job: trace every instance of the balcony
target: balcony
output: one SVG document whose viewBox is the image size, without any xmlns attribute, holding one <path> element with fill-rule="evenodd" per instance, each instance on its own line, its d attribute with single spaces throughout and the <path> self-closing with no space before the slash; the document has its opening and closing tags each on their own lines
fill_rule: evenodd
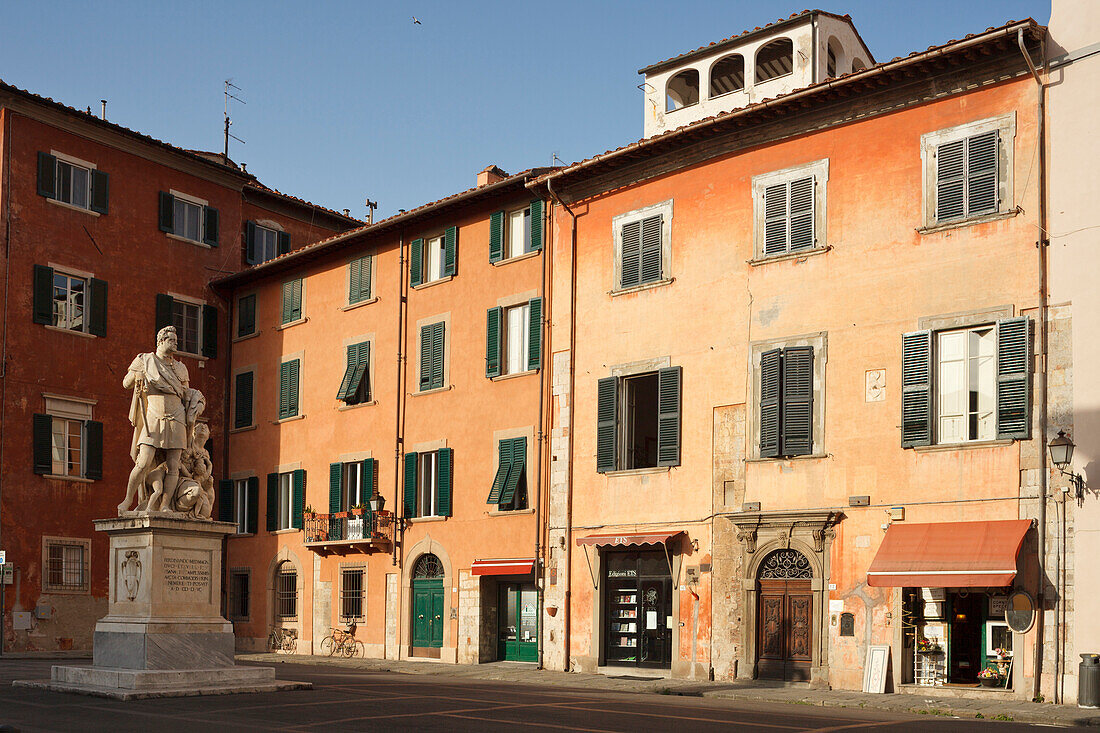
<svg viewBox="0 0 1100 733">
<path fill-rule="evenodd" d="M 305 546 L 322 556 L 333 555 L 344 555 L 352 553 L 367 553 L 378 550 L 387 550 L 392 546 L 393 538 L 394 518 L 392 512 L 381 510 L 359 514 L 353 511 L 330 514 L 309 514 L 304 516 L 304 526 Z"/>
</svg>

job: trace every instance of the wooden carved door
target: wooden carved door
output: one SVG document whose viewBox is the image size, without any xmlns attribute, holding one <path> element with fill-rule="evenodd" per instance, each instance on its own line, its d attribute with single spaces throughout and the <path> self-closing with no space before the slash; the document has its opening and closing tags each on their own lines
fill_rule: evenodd
<svg viewBox="0 0 1100 733">
<path fill-rule="evenodd" d="M 757 677 L 795 681 L 809 680 L 812 657 L 813 625 L 813 599 L 811 584 L 812 571 L 806 557 L 794 550 L 779 550 L 765 558 L 758 576 L 757 645 Z"/>
</svg>

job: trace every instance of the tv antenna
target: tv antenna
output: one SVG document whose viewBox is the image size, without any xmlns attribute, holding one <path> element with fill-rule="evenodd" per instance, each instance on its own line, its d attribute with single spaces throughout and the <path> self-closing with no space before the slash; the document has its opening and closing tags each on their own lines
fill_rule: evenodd
<svg viewBox="0 0 1100 733">
<path fill-rule="evenodd" d="M 231 119 L 229 115 L 229 109 L 230 99 L 234 99 L 238 101 L 242 104 L 247 104 L 244 100 L 232 93 L 231 88 L 241 92 L 240 88 L 232 83 L 232 79 L 228 79 L 224 81 L 225 87 L 224 92 L 225 96 L 224 119 L 224 145 L 223 154 L 228 165 L 229 155 L 229 139 L 231 138 L 245 145 L 245 141 L 230 133 Z"/>
</svg>

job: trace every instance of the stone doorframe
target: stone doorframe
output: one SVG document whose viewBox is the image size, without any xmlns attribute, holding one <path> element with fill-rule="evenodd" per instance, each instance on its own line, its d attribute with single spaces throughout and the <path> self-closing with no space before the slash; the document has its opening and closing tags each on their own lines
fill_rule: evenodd
<svg viewBox="0 0 1100 733">
<path fill-rule="evenodd" d="M 404 614 L 400 624 L 400 640 L 399 659 L 412 658 L 412 619 L 413 609 L 412 576 L 417 562 L 423 555 L 432 554 L 438 558 L 444 569 L 443 587 L 444 591 L 444 619 L 441 660 L 454 663 L 458 661 L 456 643 L 452 636 L 452 623 L 450 611 L 456 608 L 457 598 L 451 589 L 456 577 L 449 555 L 444 547 L 428 534 L 409 549 L 402 568 L 400 613 Z"/>
<path fill-rule="evenodd" d="M 829 637 L 827 608 L 831 545 L 835 535 L 835 527 L 843 518 L 843 513 L 836 511 L 781 511 L 777 512 L 749 512 L 726 515 L 734 523 L 741 550 L 743 573 L 742 581 L 743 599 L 741 654 L 737 666 L 737 678 L 756 679 L 757 648 L 757 613 L 758 597 L 757 578 L 760 566 L 768 554 L 777 549 L 792 549 L 801 552 L 808 560 L 813 571 L 811 583 L 813 618 L 813 643 L 811 653 L 811 687 L 828 689 L 829 683 L 828 641 Z"/>
</svg>

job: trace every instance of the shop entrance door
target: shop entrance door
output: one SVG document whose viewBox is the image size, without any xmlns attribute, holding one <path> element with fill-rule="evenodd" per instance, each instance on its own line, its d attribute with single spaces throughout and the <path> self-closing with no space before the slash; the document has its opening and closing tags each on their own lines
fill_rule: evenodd
<svg viewBox="0 0 1100 733">
<path fill-rule="evenodd" d="M 444 616 L 444 574 L 442 565 L 434 555 L 426 554 L 418 560 L 413 572 L 412 587 L 412 638 L 413 654 L 425 656 L 438 656 L 442 647 Z"/>
<path fill-rule="evenodd" d="M 791 681 L 807 681 L 810 677 L 811 656 L 813 633 L 813 597 L 811 587 L 812 570 L 805 556 L 794 550 L 779 550 L 766 557 L 758 575 L 757 642 L 757 678 Z"/>
<path fill-rule="evenodd" d="M 607 623 L 603 639 L 606 664 L 670 669 L 672 652 L 672 586 L 666 557 L 663 552 L 607 553 L 605 565 L 605 616 Z"/>
<path fill-rule="evenodd" d="M 534 584 L 500 584 L 500 622 L 498 652 L 498 658 L 507 661 L 537 661 L 537 593 Z"/>
</svg>

